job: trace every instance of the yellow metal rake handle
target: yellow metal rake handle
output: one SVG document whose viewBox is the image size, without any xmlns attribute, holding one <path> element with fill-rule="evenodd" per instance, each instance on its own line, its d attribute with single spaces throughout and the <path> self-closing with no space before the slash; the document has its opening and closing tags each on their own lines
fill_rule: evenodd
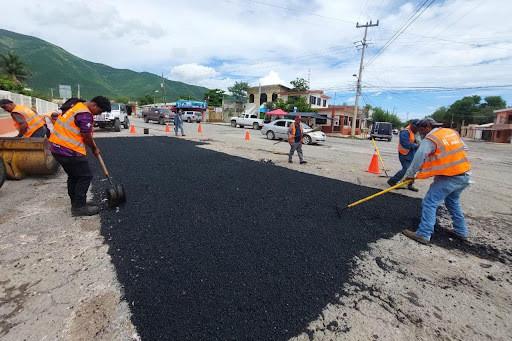
<svg viewBox="0 0 512 341">
<path fill-rule="evenodd" d="M 404 181 L 399 183 L 386 189 L 374 194 L 359 200 L 348 205 L 347 206 L 346 208 L 350 208 L 358 205 L 365 202 L 384 194 L 393 190 L 409 184 L 413 182 L 413 180 L 406 180 Z"/>
</svg>

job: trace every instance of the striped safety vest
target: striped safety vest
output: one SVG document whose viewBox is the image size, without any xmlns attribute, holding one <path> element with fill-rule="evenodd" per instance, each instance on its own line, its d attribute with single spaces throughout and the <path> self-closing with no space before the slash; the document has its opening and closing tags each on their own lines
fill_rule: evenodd
<svg viewBox="0 0 512 341">
<path fill-rule="evenodd" d="M 64 113 L 59 116 L 54 124 L 54 130 L 50 137 L 49 141 L 56 144 L 67 148 L 83 155 L 86 155 L 86 148 L 79 128 L 75 122 L 75 118 L 78 113 L 90 112 L 87 106 L 80 101 Z"/>
<path fill-rule="evenodd" d="M 28 138 L 36 131 L 45 125 L 45 121 L 44 118 L 34 112 L 34 111 L 27 107 L 22 105 L 16 105 L 12 112 L 17 113 L 23 116 L 25 121 L 27 124 L 27 130 L 22 136 Z M 17 128 L 19 129 L 19 125 L 20 124 L 16 123 Z"/>
<path fill-rule="evenodd" d="M 399 141 L 398 148 L 398 152 L 402 155 L 408 155 L 410 151 L 410 149 L 407 149 L 401 145 L 401 144 Z M 406 129 L 409 133 L 409 141 L 411 144 L 415 142 L 415 135 L 411 130 L 409 124 Z"/>
<path fill-rule="evenodd" d="M 448 128 L 439 128 L 429 133 L 425 138 L 428 139 L 434 143 L 436 147 L 434 153 L 430 154 L 422 165 L 418 174 L 416 178 L 423 179 L 435 176 L 454 176 L 463 174 L 471 169 L 471 165 L 467 157 L 466 151 L 464 150 L 465 146 L 462 140 L 457 132 Z"/>
<path fill-rule="evenodd" d="M 291 144 L 295 143 L 295 139 L 296 129 L 295 124 L 294 122 L 291 126 L 289 135 L 288 136 L 288 142 Z M 301 143 L 302 141 L 303 131 L 302 124 L 300 125 L 300 129 Z"/>
</svg>

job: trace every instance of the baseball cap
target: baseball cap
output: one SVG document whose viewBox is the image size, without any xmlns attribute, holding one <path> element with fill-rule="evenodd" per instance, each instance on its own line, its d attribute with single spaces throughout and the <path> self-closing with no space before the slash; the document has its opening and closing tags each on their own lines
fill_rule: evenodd
<svg viewBox="0 0 512 341">
<path fill-rule="evenodd" d="M 4 106 L 3 105 L 14 103 L 11 100 L 7 99 L 1 99 L 0 102 L 0 106 Z"/>
<path fill-rule="evenodd" d="M 410 124 L 413 126 L 417 127 L 420 121 L 419 119 L 414 119 L 410 121 Z"/>
<path fill-rule="evenodd" d="M 426 127 L 430 126 L 434 127 L 438 127 L 443 125 L 443 123 L 440 123 L 431 118 L 427 118 L 420 120 L 417 125 L 419 127 Z"/>
</svg>

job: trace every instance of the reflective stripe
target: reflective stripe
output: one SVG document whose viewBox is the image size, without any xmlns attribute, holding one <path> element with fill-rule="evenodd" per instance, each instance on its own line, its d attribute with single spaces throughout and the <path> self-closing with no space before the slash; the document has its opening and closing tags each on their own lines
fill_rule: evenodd
<svg viewBox="0 0 512 341">
<path fill-rule="evenodd" d="M 60 133 L 61 132 L 55 131 L 51 134 L 54 135 L 58 138 L 67 142 L 68 143 L 78 147 L 85 147 L 85 144 L 83 143 L 78 142 L 67 136 Z"/>
<path fill-rule="evenodd" d="M 439 154 L 435 154 L 431 155 L 426 158 L 426 162 L 431 162 L 435 160 L 441 159 L 448 156 L 464 151 L 464 146 L 461 146 L 460 148 L 453 150 L 449 152 L 442 152 Z"/>
<path fill-rule="evenodd" d="M 54 124 L 61 127 L 64 129 L 70 130 L 75 133 L 78 134 L 80 133 L 80 129 L 78 127 L 74 127 L 66 121 L 58 121 Z"/>
<path fill-rule="evenodd" d="M 428 172 L 430 171 L 441 170 L 449 168 L 465 162 L 468 162 L 468 158 L 464 157 L 462 159 L 449 163 L 436 166 L 433 166 L 429 168 L 423 168 L 419 171 L 422 173 Z"/>
</svg>

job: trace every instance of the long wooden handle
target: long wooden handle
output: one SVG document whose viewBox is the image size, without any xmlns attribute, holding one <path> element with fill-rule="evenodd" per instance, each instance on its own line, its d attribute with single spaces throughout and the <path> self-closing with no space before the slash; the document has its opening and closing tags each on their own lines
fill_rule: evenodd
<svg viewBox="0 0 512 341">
<path fill-rule="evenodd" d="M 101 154 L 99 154 L 98 153 L 97 158 L 99 162 L 101 167 L 104 174 L 107 178 L 110 178 L 110 176 L 107 168 L 102 158 Z"/>
<path fill-rule="evenodd" d="M 413 180 L 406 180 L 402 182 L 401 182 L 382 191 L 374 194 L 350 204 L 346 207 L 350 208 L 370 200 L 384 194 L 402 186 L 407 185 L 413 182 Z"/>
</svg>

